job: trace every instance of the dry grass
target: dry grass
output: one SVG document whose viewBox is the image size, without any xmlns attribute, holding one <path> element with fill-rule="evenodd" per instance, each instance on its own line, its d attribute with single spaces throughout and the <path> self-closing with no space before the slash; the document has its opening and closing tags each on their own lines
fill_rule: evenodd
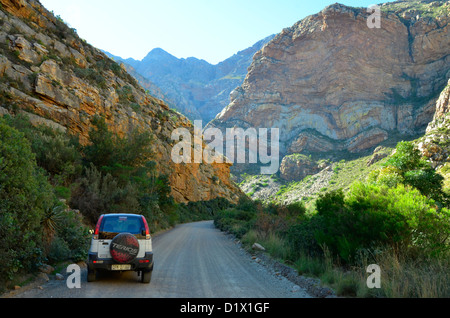
<svg viewBox="0 0 450 318">
<path fill-rule="evenodd" d="M 334 269 L 336 277 L 334 277 L 335 285 L 338 295 L 345 296 L 353 296 L 348 294 L 348 290 L 349 281 L 352 282 L 354 296 L 364 298 L 372 297 L 395 298 L 446 298 L 450 297 L 450 258 L 414 260 L 406 256 L 398 256 L 391 252 L 384 252 L 374 257 L 375 261 L 369 262 L 366 260 L 362 262 L 360 267 L 355 267 L 350 271 L 344 272 L 341 270 Z M 381 269 L 381 289 L 368 289 L 366 281 L 370 274 L 366 273 L 366 269 L 369 264 L 375 262 Z"/>
<path fill-rule="evenodd" d="M 446 298 L 450 297 L 450 258 L 413 260 L 405 256 L 400 258 L 392 253 L 385 253 L 377 257 L 377 262 L 382 270 L 382 290 L 380 290 L 383 296 L 391 298 Z"/>
<path fill-rule="evenodd" d="M 315 258 L 305 254 L 299 254 L 294 262 L 295 269 L 302 275 L 320 278 L 323 284 L 335 290 L 336 294 L 341 297 L 375 298 L 450 298 L 450 257 L 443 257 L 439 259 L 413 259 L 408 256 L 399 256 L 389 251 L 384 251 L 370 257 L 361 257 L 359 265 L 351 268 L 344 268 L 337 263 L 325 249 L 325 258 Z M 288 243 L 282 238 L 273 233 L 263 234 L 251 229 L 242 239 L 243 243 L 249 245 L 257 242 L 264 246 L 269 254 L 273 257 L 280 260 L 289 260 L 293 254 Z M 381 269 L 381 289 L 368 289 L 367 280 L 370 274 L 365 271 L 370 264 L 377 264 Z"/>
</svg>

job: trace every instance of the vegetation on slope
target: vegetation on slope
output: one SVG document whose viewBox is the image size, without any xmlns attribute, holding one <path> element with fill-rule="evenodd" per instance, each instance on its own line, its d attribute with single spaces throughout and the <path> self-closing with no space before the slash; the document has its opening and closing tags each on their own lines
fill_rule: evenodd
<svg viewBox="0 0 450 318">
<path fill-rule="evenodd" d="M 442 16 L 448 15 L 450 11 L 450 6 L 444 1 L 432 1 L 408 0 L 403 0 L 389 3 L 381 7 L 382 11 L 389 12 L 387 13 L 407 12 L 405 13 L 420 15 L 421 17 L 432 18 L 436 18 Z"/>
<path fill-rule="evenodd" d="M 338 294 L 344 296 L 377 297 L 450 297 L 450 278 L 446 269 L 450 264 L 450 215 L 448 195 L 444 190 L 444 178 L 428 165 L 411 142 L 401 142 L 396 146 L 395 153 L 370 168 L 372 172 L 367 174 L 367 158 L 341 163 L 335 180 L 343 187 L 351 183 L 346 191 L 339 187 L 320 192 L 308 210 L 301 198 L 286 204 L 273 202 L 265 203 L 249 200 L 217 214 L 215 222 L 218 227 L 234 234 L 250 246 L 256 242 L 262 244 L 271 255 L 295 267 L 299 273 L 320 277 L 324 283 L 336 289 Z M 369 289 L 366 284 L 367 274 L 366 269 L 369 264 L 378 264 L 382 270 L 382 289 Z M 353 167 L 353 184 L 346 176 L 344 166 Z M 364 176 L 360 181 L 358 176 Z"/>
</svg>

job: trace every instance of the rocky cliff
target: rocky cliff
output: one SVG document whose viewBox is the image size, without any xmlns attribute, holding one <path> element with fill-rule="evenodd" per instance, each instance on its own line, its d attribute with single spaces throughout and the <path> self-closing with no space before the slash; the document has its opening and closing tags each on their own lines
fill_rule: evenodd
<svg viewBox="0 0 450 318">
<path fill-rule="evenodd" d="M 100 115 L 104 117 L 112 130 L 122 136 L 132 128 L 151 131 L 155 137 L 154 150 L 159 172 L 169 175 L 173 197 L 179 202 L 208 200 L 218 197 L 223 197 L 235 202 L 240 193 L 239 189 L 229 180 L 230 164 L 200 164 L 178 165 L 173 163 L 170 156 L 172 147 L 171 133 L 175 128 L 184 127 L 193 130 L 191 123 L 183 116 L 173 111 L 163 102 L 149 95 L 124 69 L 101 52 L 78 37 L 75 30 L 71 29 L 61 20 L 49 12 L 36 0 L 0 0 L 0 113 L 27 113 L 33 123 L 44 124 L 78 135 L 83 144 L 89 143 L 88 134 L 93 116 Z"/>
<path fill-rule="evenodd" d="M 428 125 L 425 136 L 421 138 L 417 141 L 418 147 L 422 153 L 430 162 L 434 168 L 438 168 L 450 162 L 449 154 L 450 156 L 450 79 L 448 84 L 441 94 L 436 104 L 436 111 L 432 122 Z"/>
<path fill-rule="evenodd" d="M 280 128 L 282 154 L 344 150 L 358 152 L 374 147 L 391 136 L 400 134 L 411 135 L 424 133 L 433 116 L 437 98 L 448 80 L 450 68 L 450 2 L 440 1 L 398 1 L 381 5 L 381 28 L 368 28 L 367 21 L 371 13 L 365 8 L 355 8 L 334 4 L 284 30 L 256 54 L 243 85 L 231 93 L 231 103 L 217 116 L 212 125 L 220 128 L 235 127 L 255 127 Z"/>
<path fill-rule="evenodd" d="M 241 85 L 253 60 L 253 55 L 263 47 L 268 42 L 275 36 L 269 36 L 250 47 L 237 53 L 233 56 L 214 66 L 206 61 L 195 58 L 179 59 L 160 48 L 153 49 L 141 62 L 130 58 L 125 60 L 117 56 L 110 55 L 116 60 L 121 61 L 131 67 L 142 77 L 153 82 L 176 108 L 192 120 L 203 120 L 205 124 L 214 118 L 229 104 L 230 92 Z"/>
</svg>

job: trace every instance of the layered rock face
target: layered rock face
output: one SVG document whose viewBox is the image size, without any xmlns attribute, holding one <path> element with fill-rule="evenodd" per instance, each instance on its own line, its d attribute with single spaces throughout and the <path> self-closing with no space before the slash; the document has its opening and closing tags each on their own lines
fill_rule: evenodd
<svg viewBox="0 0 450 318">
<path fill-rule="evenodd" d="M 306 152 L 327 152 L 338 150 L 358 152 L 374 147 L 391 136 L 399 133 L 409 135 L 422 134 L 433 117 L 436 101 L 449 76 L 450 64 L 450 4 L 443 1 L 414 1 L 415 5 L 421 8 L 413 12 L 411 8 L 413 2 L 401 1 L 382 5 L 381 28 L 369 28 L 367 22 L 370 15 L 366 8 L 353 8 L 337 4 L 328 7 L 319 13 L 308 17 L 279 34 L 256 54 L 243 85 L 231 93 L 231 102 L 216 118 L 211 125 L 223 129 L 230 127 L 280 128 L 280 148 L 283 155 Z"/>
<path fill-rule="evenodd" d="M 70 29 L 35 0 L 0 0 L 0 114 L 11 113 L 27 113 L 33 123 L 46 125 L 78 135 L 83 145 L 89 142 L 88 135 L 91 125 L 91 120 L 96 114 L 104 117 L 112 130 L 118 134 L 123 135 L 135 128 L 152 132 L 155 137 L 154 150 L 159 172 L 169 176 L 172 194 L 177 202 L 200 201 L 223 197 L 235 202 L 242 193 L 230 180 L 230 164 L 175 164 L 171 159 L 171 151 L 174 143 L 171 139 L 172 130 L 183 127 L 193 131 L 192 123 L 183 116 L 173 111 L 163 102 L 147 94 L 125 70 L 100 51 L 79 38 L 74 30 Z"/>
</svg>

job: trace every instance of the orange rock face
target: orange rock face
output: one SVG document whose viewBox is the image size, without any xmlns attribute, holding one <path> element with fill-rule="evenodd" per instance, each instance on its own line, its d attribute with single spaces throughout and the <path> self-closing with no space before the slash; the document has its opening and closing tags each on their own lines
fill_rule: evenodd
<svg viewBox="0 0 450 318">
<path fill-rule="evenodd" d="M 79 136 L 81 142 L 85 144 L 89 142 L 88 134 L 91 127 L 91 119 L 96 115 L 104 116 L 112 131 L 120 135 L 124 135 L 133 128 L 149 131 L 156 137 L 153 147 L 159 171 L 169 176 L 173 196 L 177 202 L 200 201 L 223 197 L 235 203 L 242 194 L 239 189 L 230 179 L 230 164 L 175 164 L 171 159 L 171 150 L 174 143 L 171 139 L 171 134 L 174 129 L 184 127 L 193 130 L 192 124 L 183 116 L 170 109 L 164 102 L 148 95 L 126 71 L 100 51 L 79 38 L 76 33 L 46 10 L 37 0 L 0 0 L 1 5 L 0 18 L 2 22 L 0 33 L 0 42 L 4 43 L 0 48 L 0 93 L 5 104 L 14 105 L 19 111 L 28 113 L 32 122 L 46 125 L 68 131 Z M 7 113 L 7 109 L 0 107 L 0 114 Z"/>
</svg>

